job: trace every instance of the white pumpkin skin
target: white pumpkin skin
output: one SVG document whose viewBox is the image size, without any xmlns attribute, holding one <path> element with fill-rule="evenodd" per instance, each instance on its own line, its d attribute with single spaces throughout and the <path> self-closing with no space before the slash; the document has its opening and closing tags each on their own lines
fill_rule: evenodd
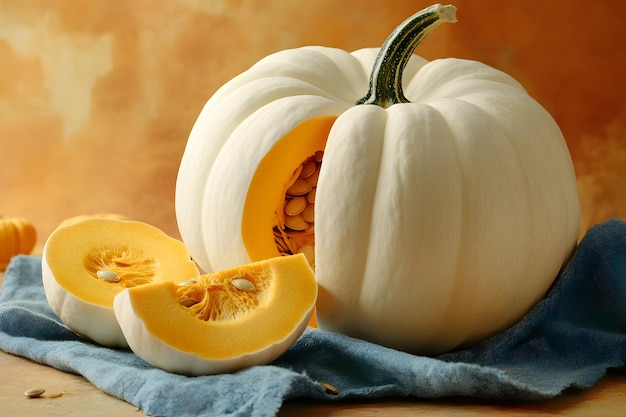
<svg viewBox="0 0 626 417">
<path fill-rule="evenodd" d="M 309 47 L 280 52 L 261 61 L 249 70 L 227 83 L 207 102 L 193 128 L 179 170 L 176 188 L 176 214 L 180 233 L 193 258 L 204 272 L 214 272 L 250 262 L 241 234 L 241 225 L 246 193 L 257 166 L 268 151 L 285 135 L 303 122 L 317 116 L 338 115 L 351 107 L 361 91 L 363 83 L 367 84 L 367 73 L 358 60 L 346 52 L 329 48 Z M 326 74 L 336 72 L 337 66 L 350 70 L 329 80 Z M 361 82 L 353 81 L 356 73 Z"/>
<path fill-rule="evenodd" d="M 46 261 L 45 254 L 42 258 L 42 282 L 48 302 L 51 308 L 70 329 L 80 336 L 91 340 L 101 345 L 116 348 L 128 348 L 128 344 L 116 319 L 113 308 L 98 305 L 87 302 L 76 297 L 58 284 Z M 46 253 L 45 247 L 43 253 Z"/>
<path fill-rule="evenodd" d="M 199 354 L 182 351 L 170 345 L 157 337 L 147 329 L 144 321 L 134 311 L 132 302 L 126 289 L 115 297 L 114 304 L 115 315 L 127 340 L 129 345 L 135 354 L 154 366 L 170 372 L 191 376 L 209 375 L 232 372 L 252 366 L 268 364 L 274 360 L 287 350 L 304 331 L 313 312 L 313 309 L 304 317 L 297 328 L 286 338 L 255 352 L 251 352 L 237 357 L 216 359 L 203 356 Z"/>
<path fill-rule="evenodd" d="M 320 289 L 317 316 L 318 326 L 415 353 L 438 353 L 481 339 L 511 325 L 521 318 L 546 292 L 577 242 L 580 213 L 574 171 L 563 137 L 553 119 L 509 77 L 480 63 L 448 59 L 427 63 L 404 90 L 412 103 L 394 105 L 386 109 L 371 105 L 354 107 L 339 117 L 331 130 L 318 184 L 316 204 L 316 274 Z"/>
<path fill-rule="evenodd" d="M 241 238 L 241 215 L 249 183 L 260 158 L 288 131 L 302 121 L 324 114 L 339 115 L 328 137 L 317 191 L 315 212 L 316 274 L 320 289 L 316 316 L 320 327 L 411 352 L 434 354 L 476 341 L 514 324 L 544 295 L 577 243 L 580 211 L 573 166 L 564 138 L 552 117 L 509 75 L 478 62 L 455 59 L 427 61 L 413 54 L 403 73 L 404 94 L 410 103 L 395 104 L 385 109 L 374 105 L 353 105 L 368 89 L 368 76 L 379 49 L 365 49 L 350 53 L 332 48 L 310 47 L 280 52 L 267 57 L 227 84 L 209 100 L 194 127 L 178 175 L 176 208 L 181 234 L 192 255 L 203 269 L 222 269 L 250 261 Z"/>
<path fill-rule="evenodd" d="M 364 49 L 351 53 L 333 48 L 311 46 L 278 52 L 265 58 L 221 87 L 207 102 L 192 129 L 178 172 L 175 197 L 176 215 L 181 236 L 195 261 L 205 273 L 214 272 L 250 262 L 241 234 L 242 217 L 246 194 L 257 166 L 269 150 L 285 135 L 303 122 L 319 116 L 337 116 L 354 106 L 355 101 L 362 96 L 367 89 L 369 73 L 377 53 L 377 48 Z M 427 61 L 415 55 L 404 70 L 405 79 L 409 79 Z"/>
</svg>

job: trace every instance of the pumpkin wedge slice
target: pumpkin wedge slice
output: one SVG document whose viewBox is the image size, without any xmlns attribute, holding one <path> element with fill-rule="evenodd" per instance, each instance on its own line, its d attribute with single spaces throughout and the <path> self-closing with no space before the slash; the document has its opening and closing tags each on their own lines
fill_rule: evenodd
<svg viewBox="0 0 626 417">
<path fill-rule="evenodd" d="M 127 289 L 115 297 L 114 311 L 123 332 L 132 350 L 140 357 L 149 363 L 170 372 L 188 375 L 205 375 L 231 372 L 255 365 L 267 364 L 282 354 L 303 332 L 313 311 L 317 296 L 317 286 L 313 272 L 303 254 L 271 258 L 214 273 L 202 275 L 185 283 L 161 282 Z"/>
<path fill-rule="evenodd" d="M 73 224 L 77 223 L 83 220 L 95 218 L 103 218 L 121 220 L 128 220 L 128 218 L 121 214 L 110 212 L 98 212 L 94 213 L 79 214 L 65 219 L 58 224 L 56 228 L 64 227 Z"/>
<path fill-rule="evenodd" d="M 99 218 L 92 218 L 79 221 L 57 229 L 50 235 L 45 244 L 42 259 L 42 274 L 44 290 L 51 309 L 69 328 L 82 337 L 108 347 L 128 347 L 113 310 L 113 298 L 124 289 L 166 279 L 178 282 L 196 277 L 199 272 L 183 243 L 167 235 L 157 228 L 142 222 Z"/>
</svg>

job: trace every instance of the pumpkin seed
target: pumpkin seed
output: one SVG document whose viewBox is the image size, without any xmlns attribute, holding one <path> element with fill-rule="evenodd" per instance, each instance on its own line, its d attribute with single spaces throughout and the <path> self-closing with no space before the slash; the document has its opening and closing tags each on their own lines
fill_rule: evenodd
<svg viewBox="0 0 626 417">
<path fill-rule="evenodd" d="M 319 177 L 319 170 L 315 170 L 314 173 L 307 178 L 305 180 L 308 185 L 312 188 L 317 186 L 318 181 Z"/>
<path fill-rule="evenodd" d="M 316 197 L 316 189 L 324 151 L 318 151 L 301 164 L 293 173 L 286 186 L 285 196 L 281 206 L 275 211 L 273 232 L 276 248 L 281 255 L 289 255 L 301 252 L 305 254 L 312 267 L 314 263 L 314 250 L 313 245 L 314 223 L 314 205 Z M 306 248 L 300 248 L 301 244 Z"/>
<path fill-rule="evenodd" d="M 301 213 L 300 213 L 303 219 L 308 223 L 314 223 L 314 203 L 309 203 L 302 211 Z"/>
<path fill-rule="evenodd" d="M 285 214 L 288 216 L 294 216 L 299 214 L 303 212 L 307 206 L 307 202 L 306 198 L 302 197 L 295 197 L 288 201 L 288 202 L 285 206 Z"/>
<path fill-rule="evenodd" d="M 295 216 L 286 216 L 285 219 L 285 225 L 289 228 L 295 231 L 302 231 L 308 228 L 308 223 L 303 219 L 301 215 L 297 215 Z"/>
<path fill-rule="evenodd" d="M 313 203 L 315 202 L 316 192 L 316 188 L 314 188 L 308 193 L 306 198 L 309 203 Z"/>
<path fill-rule="evenodd" d="M 320 385 L 324 388 L 327 393 L 332 395 L 336 395 L 340 392 L 339 391 L 337 388 L 330 384 L 324 382 L 320 382 Z"/>
<path fill-rule="evenodd" d="M 254 291 L 256 288 L 254 284 L 250 281 L 246 279 L 242 278 L 234 278 L 236 279 L 231 280 L 232 285 L 238 289 L 242 291 Z"/>
<path fill-rule="evenodd" d="M 184 306 L 185 307 L 190 307 L 194 305 L 199 303 L 199 300 L 196 299 L 192 297 L 185 297 L 180 300 L 180 304 Z"/>
<path fill-rule="evenodd" d="M 310 160 L 303 164 L 302 166 L 302 170 L 299 177 L 305 179 L 311 176 L 317 169 L 317 164 L 314 160 Z"/>
<path fill-rule="evenodd" d="M 116 282 L 120 281 L 120 277 L 113 271 L 106 269 L 101 269 L 96 272 L 96 273 L 98 277 L 108 282 Z"/>
<path fill-rule="evenodd" d="M 183 286 L 192 285 L 197 283 L 197 281 L 192 279 L 193 280 L 188 280 L 178 283 L 178 286 L 183 287 Z"/>
<path fill-rule="evenodd" d="M 293 196 L 297 196 L 306 195 L 310 190 L 311 192 L 312 187 L 306 180 L 299 178 L 287 189 L 287 193 Z"/>
<path fill-rule="evenodd" d="M 24 395 L 28 398 L 37 398 L 41 396 L 45 391 L 45 389 L 43 388 L 31 388 L 24 392 Z"/>
</svg>

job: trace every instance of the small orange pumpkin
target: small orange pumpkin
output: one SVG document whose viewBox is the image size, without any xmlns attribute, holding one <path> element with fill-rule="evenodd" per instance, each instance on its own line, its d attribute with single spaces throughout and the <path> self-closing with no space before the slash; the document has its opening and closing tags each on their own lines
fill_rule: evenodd
<svg viewBox="0 0 626 417">
<path fill-rule="evenodd" d="M 29 221 L 24 218 L 2 218 L 0 215 L 0 271 L 4 271 L 8 265 L 12 257 L 19 254 L 30 254 L 35 246 L 36 240 L 36 232 L 34 227 Z"/>
</svg>

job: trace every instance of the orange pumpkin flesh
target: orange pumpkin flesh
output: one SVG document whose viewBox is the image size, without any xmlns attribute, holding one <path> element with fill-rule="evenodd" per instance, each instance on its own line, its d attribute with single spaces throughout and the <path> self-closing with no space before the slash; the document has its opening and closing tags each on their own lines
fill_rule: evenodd
<svg viewBox="0 0 626 417">
<path fill-rule="evenodd" d="M 168 236 L 160 230 L 142 222 L 97 218 L 93 218 L 76 222 L 56 229 L 45 242 L 42 259 L 42 274 L 44 290 L 50 307 L 68 327 L 78 334 L 105 346 L 118 347 L 128 347 L 113 313 L 113 299 L 126 288 L 161 280 L 171 280 L 177 282 L 192 278 L 199 274 L 183 243 Z M 115 279 L 105 279 L 107 274 Z"/>
<path fill-rule="evenodd" d="M 257 168 L 246 197 L 242 219 L 242 237 L 249 256 L 252 261 L 266 259 L 284 254 L 294 254 L 298 251 L 284 251 L 278 246 L 273 232 L 277 227 L 284 229 L 283 209 L 285 205 L 285 198 L 290 179 L 295 171 L 308 160 L 315 157 L 316 152 L 323 152 L 329 132 L 337 116 L 323 116 L 310 119 L 300 124 L 281 139 L 264 158 Z M 314 246 L 314 235 L 312 231 L 292 232 L 287 230 L 287 235 L 296 241 L 296 245 L 301 248 L 309 244 Z M 305 253 L 310 264 L 314 265 L 314 259 L 311 253 Z"/>
<path fill-rule="evenodd" d="M 140 285 L 157 280 L 170 279 L 174 281 L 180 281 L 196 275 L 197 271 L 181 243 L 167 236 L 159 230 L 141 222 L 93 218 L 78 222 L 55 231 L 48 240 L 44 249 L 46 264 L 54 274 L 55 281 L 78 298 L 86 302 L 112 308 L 113 298 L 126 287 Z M 108 282 L 97 277 L 98 269 L 112 270 L 120 276 L 120 282 Z"/>
<path fill-rule="evenodd" d="M 313 272 L 302 254 L 279 257 L 200 276 L 187 285 L 178 285 L 172 282 L 161 282 L 128 289 L 116 297 L 114 305 L 116 316 L 130 346 L 136 354 L 151 364 L 172 372 L 192 375 L 209 374 L 232 371 L 248 366 L 268 363 L 284 352 L 304 330 L 314 307 L 317 295 L 317 286 Z M 253 290 L 242 290 L 233 285 L 235 279 L 243 279 L 252 285 Z M 194 302 L 187 304 L 183 301 L 192 298 Z"/>
<path fill-rule="evenodd" d="M 285 225 L 283 214 L 287 189 L 295 171 L 325 149 L 327 137 L 337 116 L 320 116 L 308 120 L 300 124 L 281 139 L 264 158 L 257 168 L 246 197 L 242 219 L 242 237 L 251 261 L 257 261 L 283 255 L 292 255 L 299 251 L 281 248 L 281 238 L 274 235 L 277 230 L 294 243 L 305 255 L 311 267 L 315 268 L 314 247 L 314 231 L 292 231 Z M 308 326 L 317 327 L 316 314 L 312 315 Z"/>
</svg>

